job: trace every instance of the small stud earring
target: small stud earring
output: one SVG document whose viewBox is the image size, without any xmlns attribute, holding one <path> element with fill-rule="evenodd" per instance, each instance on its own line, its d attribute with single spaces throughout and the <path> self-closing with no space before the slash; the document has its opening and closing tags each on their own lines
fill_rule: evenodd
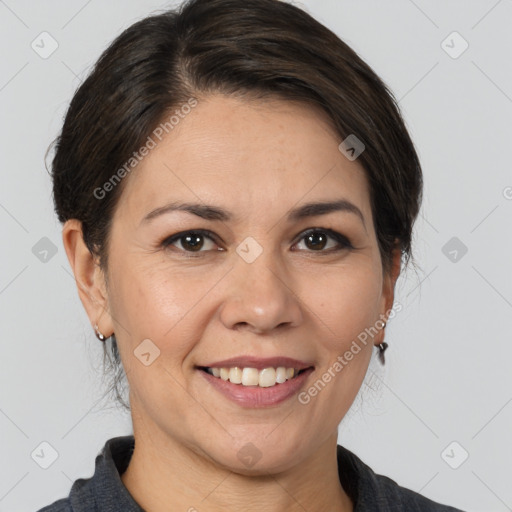
<svg viewBox="0 0 512 512">
<path fill-rule="evenodd" d="M 104 335 L 100 332 L 98 327 L 97 324 L 94 327 L 96 336 L 99 340 L 103 342 L 106 339 Z"/>
</svg>

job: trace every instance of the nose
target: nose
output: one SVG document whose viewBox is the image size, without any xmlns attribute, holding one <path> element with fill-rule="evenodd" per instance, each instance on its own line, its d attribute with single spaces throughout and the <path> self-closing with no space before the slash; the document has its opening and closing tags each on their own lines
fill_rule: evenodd
<svg viewBox="0 0 512 512">
<path fill-rule="evenodd" d="M 268 333 L 278 328 L 282 329 L 300 325 L 303 320 L 303 311 L 301 302 L 295 291 L 289 275 L 277 261 L 271 251 L 264 251 L 252 264 L 239 259 L 230 274 L 225 297 L 220 316 L 222 322 L 226 328 L 233 330 L 245 330 L 259 334 Z"/>
</svg>

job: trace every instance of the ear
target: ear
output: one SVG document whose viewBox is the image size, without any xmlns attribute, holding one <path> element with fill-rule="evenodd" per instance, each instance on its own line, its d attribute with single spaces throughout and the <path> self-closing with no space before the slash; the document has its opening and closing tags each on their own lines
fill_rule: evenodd
<svg viewBox="0 0 512 512">
<path fill-rule="evenodd" d="M 81 222 L 76 219 L 70 219 L 64 224 L 62 233 L 63 243 L 67 256 L 75 278 L 79 296 L 88 316 L 92 326 L 98 325 L 98 330 L 106 337 L 110 336 L 114 331 L 108 300 L 105 278 L 97 260 L 91 253 L 84 242 Z"/>
<path fill-rule="evenodd" d="M 389 315 L 389 311 L 392 309 L 394 301 L 394 295 L 395 285 L 400 273 L 402 254 L 398 239 L 395 239 L 395 244 L 392 253 L 392 258 L 390 270 L 383 277 L 382 299 L 383 307 L 380 318 L 386 322 Z M 375 345 L 383 343 L 385 331 L 383 327 L 375 337 Z"/>
</svg>

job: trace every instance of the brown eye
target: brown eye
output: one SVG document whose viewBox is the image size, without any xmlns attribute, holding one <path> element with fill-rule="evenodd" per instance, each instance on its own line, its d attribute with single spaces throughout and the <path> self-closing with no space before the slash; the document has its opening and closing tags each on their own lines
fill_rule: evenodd
<svg viewBox="0 0 512 512">
<path fill-rule="evenodd" d="M 187 250 L 191 250 L 195 252 L 200 250 L 204 244 L 203 235 L 189 235 L 180 238 L 182 247 Z"/>
<path fill-rule="evenodd" d="M 197 253 L 206 252 L 213 249 L 211 245 L 216 246 L 216 244 L 211 233 L 203 230 L 196 231 L 189 231 L 176 234 L 164 240 L 161 244 L 166 248 L 171 246 L 175 247 L 183 252 L 192 253 Z M 205 246 L 206 243 L 206 250 L 202 250 Z M 210 242 L 210 247 L 208 247 L 208 242 Z"/>
<path fill-rule="evenodd" d="M 319 228 L 315 228 L 302 235 L 301 239 L 309 250 L 313 252 L 328 252 L 345 249 L 353 247 L 349 240 L 343 235 L 332 230 Z M 329 239 L 334 240 L 337 244 L 332 245 L 325 250 L 328 243 Z"/>
<path fill-rule="evenodd" d="M 329 237 L 323 233 L 318 231 L 307 235 L 305 238 L 305 243 L 308 248 L 316 250 L 317 249 L 323 249 L 326 245 Z"/>
</svg>

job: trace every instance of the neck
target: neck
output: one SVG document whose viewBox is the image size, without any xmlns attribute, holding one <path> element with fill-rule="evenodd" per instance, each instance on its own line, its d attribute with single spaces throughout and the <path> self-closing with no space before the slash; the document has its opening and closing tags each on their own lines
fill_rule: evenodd
<svg viewBox="0 0 512 512">
<path fill-rule="evenodd" d="M 341 485 L 339 479 L 336 453 L 337 431 L 331 436 L 309 457 L 299 465 L 281 473 L 252 476 L 242 475 L 221 467 L 161 432 L 139 432 L 134 426 L 135 448 L 127 470 L 121 476 L 122 481 L 134 499 L 143 509 L 153 512 L 176 510 L 195 512 L 206 510 L 213 512 L 243 510 L 249 512 L 281 512 L 338 510 L 344 512 L 353 512 L 353 504 Z"/>
</svg>

